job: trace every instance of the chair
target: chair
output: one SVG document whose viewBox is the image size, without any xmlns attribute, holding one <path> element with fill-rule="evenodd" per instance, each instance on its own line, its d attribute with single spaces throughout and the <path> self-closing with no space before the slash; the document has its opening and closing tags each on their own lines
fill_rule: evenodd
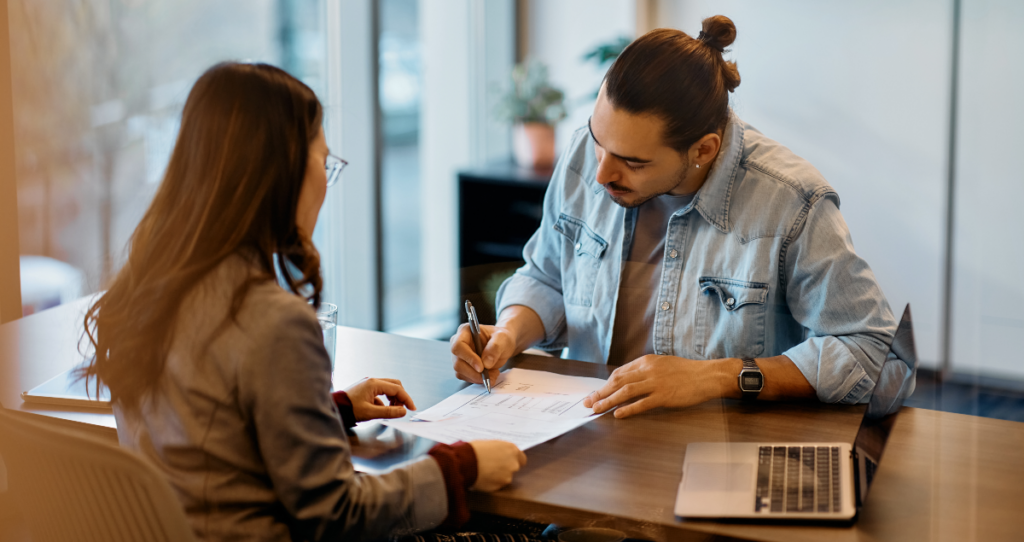
<svg viewBox="0 0 1024 542">
<path fill-rule="evenodd" d="M 190 542 L 196 540 L 179 501 L 162 473 L 138 455 L 88 435 L 60 431 L 28 414 L 13 412 L 0 407 L 0 451 L 7 468 L 10 492 L 17 501 L 31 533 L 33 542 L 147 541 Z"/>
</svg>

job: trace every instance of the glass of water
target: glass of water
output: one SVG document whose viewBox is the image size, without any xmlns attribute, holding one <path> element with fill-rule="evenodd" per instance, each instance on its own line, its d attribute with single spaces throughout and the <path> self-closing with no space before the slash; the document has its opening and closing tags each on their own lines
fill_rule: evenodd
<svg viewBox="0 0 1024 542">
<path fill-rule="evenodd" d="M 336 333 L 338 306 L 331 303 L 322 303 L 317 311 L 317 318 L 322 329 L 325 347 L 329 355 L 332 373 L 333 373 L 335 365 L 336 345 Z"/>
</svg>

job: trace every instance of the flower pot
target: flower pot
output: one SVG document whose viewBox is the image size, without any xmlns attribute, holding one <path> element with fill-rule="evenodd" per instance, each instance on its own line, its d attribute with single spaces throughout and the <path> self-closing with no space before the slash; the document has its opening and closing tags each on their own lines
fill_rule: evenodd
<svg viewBox="0 0 1024 542">
<path fill-rule="evenodd" d="M 526 123 L 515 123 L 513 130 L 513 152 L 516 164 L 523 168 L 542 169 L 549 169 L 553 167 L 555 160 L 555 128 L 549 124 L 538 122 L 528 122 Z"/>
</svg>

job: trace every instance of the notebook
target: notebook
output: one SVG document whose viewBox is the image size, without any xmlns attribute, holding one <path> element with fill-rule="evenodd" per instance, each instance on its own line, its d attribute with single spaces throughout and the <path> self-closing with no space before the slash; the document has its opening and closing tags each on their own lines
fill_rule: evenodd
<svg viewBox="0 0 1024 542">
<path fill-rule="evenodd" d="M 22 399 L 27 402 L 63 406 L 99 408 L 111 408 L 109 391 L 105 386 L 101 386 L 98 398 L 94 378 L 90 378 L 87 392 L 85 379 L 77 380 L 73 374 L 74 368 L 63 372 L 31 390 L 22 393 Z"/>
</svg>

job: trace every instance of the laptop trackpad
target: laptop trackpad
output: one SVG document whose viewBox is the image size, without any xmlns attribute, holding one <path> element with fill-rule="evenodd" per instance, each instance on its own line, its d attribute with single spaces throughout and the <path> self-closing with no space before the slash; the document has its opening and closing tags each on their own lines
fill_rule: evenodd
<svg viewBox="0 0 1024 542">
<path fill-rule="evenodd" d="M 688 465 L 684 483 L 684 491 L 747 491 L 751 489 L 754 465 L 750 463 L 693 463 Z"/>
</svg>

